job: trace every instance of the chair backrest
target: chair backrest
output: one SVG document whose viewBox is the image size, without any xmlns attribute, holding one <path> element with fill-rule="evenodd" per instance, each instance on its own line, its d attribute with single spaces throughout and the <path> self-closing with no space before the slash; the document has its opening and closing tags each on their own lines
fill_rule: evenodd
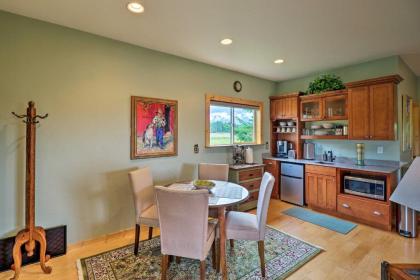
<svg viewBox="0 0 420 280">
<path fill-rule="evenodd" d="M 172 255 L 195 259 L 204 260 L 207 255 L 206 249 L 208 225 L 208 200 L 209 194 L 207 190 L 188 191 L 176 190 L 164 187 L 156 186 L 155 189 L 160 226 L 161 250 L 164 255 Z"/>
<path fill-rule="evenodd" d="M 260 186 L 258 201 L 257 208 L 257 215 L 259 234 L 260 240 L 264 240 L 268 209 L 271 195 L 275 180 L 275 179 L 269 172 L 265 172 L 262 179 Z"/>
<path fill-rule="evenodd" d="M 201 180 L 211 180 L 228 181 L 229 168 L 229 164 L 216 164 L 204 163 L 200 163 L 198 167 L 198 178 Z"/>
<path fill-rule="evenodd" d="M 149 167 L 143 167 L 145 168 L 140 168 L 136 170 L 129 172 L 129 177 L 132 189 L 133 195 L 136 214 L 136 220 L 138 221 L 141 214 L 143 210 L 149 207 L 155 203 L 154 186 L 153 179 L 151 171 Z"/>
</svg>

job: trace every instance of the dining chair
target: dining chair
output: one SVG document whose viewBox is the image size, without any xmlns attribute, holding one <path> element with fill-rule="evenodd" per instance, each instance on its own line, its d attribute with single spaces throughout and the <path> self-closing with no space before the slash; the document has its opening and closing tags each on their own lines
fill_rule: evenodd
<svg viewBox="0 0 420 280">
<path fill-rule="evenodd" d="M 143 167 L 145 168 L 140 168 L 133 171 L 129 172 L 129 177 L 132 189 L 135 207 L 136 223 L 135 233 L 134 252 L 135 255 L 138 255 L 139 246 L 140 230 L 141 225 L 145 225 L 149 227 L 148 238 L 151 239 L 153 234 L 153 227 L 159 227 L 159 222 L 155 200 L 154 187 L 153 178 L 149 167 Z"/>
<path fill-rule="evenodd" d="M 227 213 L 226 222 L 226 238 L 230 240 L 231 250 L 233 250 L 234 240 L 244 240 L 257 241 L 260 260 L 261 273 L 262 277 L 265 277 L 264 243 L 268 208 L 269 206 L 270 198 L 275 179 L 269 172 L 265 172 L 261 181 L 257 206 L 257 213 L 256 215 L 244 212 L 231 211 Z"/>
<path fill-rule="evenodd" d="M 229 168 L 229 164 L 220 164 L 204 163 L 200 163 L 198 167 L 198 179 L 203 180 L 211 180 L 228 181 Z"/>
<path fill-rule="evenodd" d="M 206 264 L 205 260 L 211 247 L 213 260 L 212 258 L 213 267 L 216 268 L 216 251 L 215 242 L 217 220 L 208 221 L 208 202 L 209 194 L 207 190 L 188 191 L 180 190 L 175 190 L 165 187 L 155 186 L 156 191 L 157 205 L 160 224 L 161 252 L 162 252 L 161 279 L 166 279 L 169 262 L 169 256 L 181 257 L 200 260 L 200 279 L 205 279 Z"/>
</svg>

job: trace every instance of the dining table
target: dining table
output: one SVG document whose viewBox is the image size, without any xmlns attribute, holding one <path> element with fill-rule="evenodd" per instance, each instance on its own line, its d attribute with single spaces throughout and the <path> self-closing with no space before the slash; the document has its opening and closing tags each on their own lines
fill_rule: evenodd
<svg viewBox="0 0 420 280">
<path fill-rule="evenodd" d="M 245 187 L 231 182 L 225 181 L 210 180 L 216 185 L 211 189 L 209 199 L 209 208 L 216 209 L 218 213 L 219 231 L 220 232 L 219 241 L 220 249 L 219 260 L 220 264 L 219 268 L 221 273 L 222 279 L 227 279 L 226 249 L 226 209 L 233 206 L 237 205 L 247 200 L 249 196 L 249 191 Z M 194 189 L 193 182 L 187 183 L 176 183 L 168 186 L 169 188 L 186 189 Z"/>
</svg>

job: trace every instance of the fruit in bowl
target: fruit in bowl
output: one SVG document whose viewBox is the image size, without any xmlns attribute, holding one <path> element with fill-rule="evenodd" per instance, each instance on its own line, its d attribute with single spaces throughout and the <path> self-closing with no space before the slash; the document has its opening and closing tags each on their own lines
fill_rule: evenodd
<svg viewBox="0 0 420 280">
<path fill-rule="evenodd" d="M 193 185 L 198 189 L 208 189 L 208 190 L 212 189 L 215 185 L 215 183 L 211 181 L 207 180 L 195 180 L 194 182 L 193 180 Z"/>
</svg>

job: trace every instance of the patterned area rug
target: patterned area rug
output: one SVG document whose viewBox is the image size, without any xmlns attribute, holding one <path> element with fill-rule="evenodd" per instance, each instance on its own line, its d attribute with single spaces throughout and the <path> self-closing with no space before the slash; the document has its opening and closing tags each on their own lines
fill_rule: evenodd
<svg viewBox="0 0 420 280">
<path fill-rule="evenodd" d="M 78 260 L 77 264 L 79 280 L 123 280 L 146 279 L 160 279 L 160 267 L 161 257 L 159 236 L 141 243 L 138 258 L 133 253 L 133 245 L 123 247 L 96 255 Z M 266 279 L 283 279 L 298 269 L 321 252 L 322 249 L 267 226 L 265 243 Z M 232 253 L 227 244 L 227 260 L 229 279 L 261 279 L 257 243 L 249 241 L 235 241 L 235 247 Z M 168 279 L 183 280 L 199 278 L 199 261 L 182 258 L 180 264 L 171 263 L 168 273 Z M 210 255 L 207 260 L 207 266 L 206 279 L 212 280 L 221 279 L 220 275 L 212 268 Z"/>
</svg>

